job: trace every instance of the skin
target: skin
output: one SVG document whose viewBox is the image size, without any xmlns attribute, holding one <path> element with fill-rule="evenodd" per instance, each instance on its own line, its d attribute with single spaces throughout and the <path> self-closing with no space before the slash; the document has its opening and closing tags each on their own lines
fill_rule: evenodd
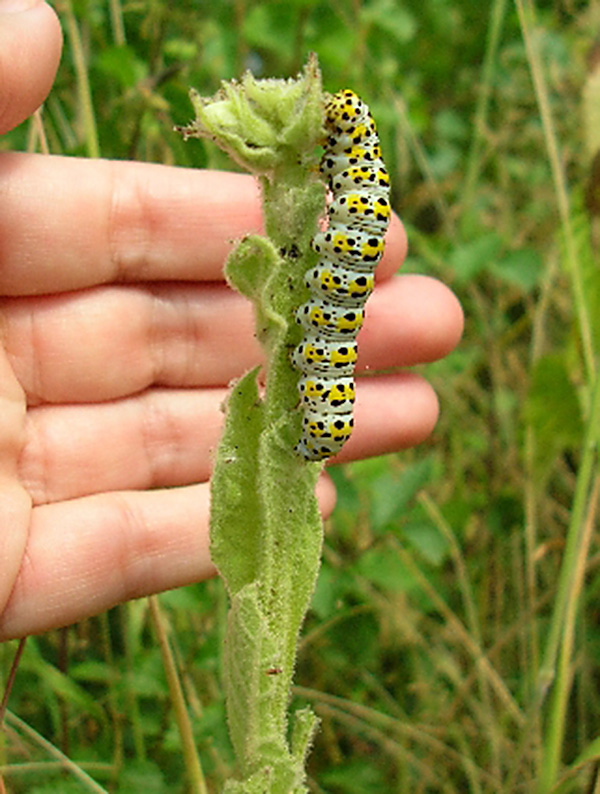
<svg viewBox="0 0 600 794">
<path fill-rule="evenodd" d="M 8 152 L 0 154 L 0 562 L 0 640 L 36 633 L 96 614 L 119 602 L 207 578 L 215 573 L 208 552 L 208 485 L 212 455 L 222 427 L 221 405 L 229 382 L 260 360 L 249 304 L 223 284 L 222 267 L 233 240 L 262 228 L 258 192 L 252 177 L 137 163 L 98 161 Z M 421 275 L 393 276 L 406 255 L 406 238 L 400 221 L 394 217 L 360 343 L 359 369 L 375 371 L 437 360 L 451 351 L 461 336 L 463 317 L 458 301 L 442 283 Z M 0 0 L 0 132 L 4 132 L 29 117 L 50 90 L 60 56 L 61 34 L 54 12 L 39 0 Z M 359 380 L 355 432 L 337 460 L 347 461 L 407 448 L 426 439 L 439 414 L 436 396 L 427 382 L 411 372 L 400 372 Z M 324 475 L 317 492 L 325 516 L 334 508 L 335 490 Z"/>
</svg>

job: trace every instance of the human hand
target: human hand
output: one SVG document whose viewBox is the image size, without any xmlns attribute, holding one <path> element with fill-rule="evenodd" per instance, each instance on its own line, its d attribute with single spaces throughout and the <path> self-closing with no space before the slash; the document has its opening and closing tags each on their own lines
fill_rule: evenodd
<svg viewBox="0 0 600 794">
<path fill-rule="evenodd" d="M 247 176 L 134 163 L 1 153 L 0 182 L 3 209 L 0 219 L 0 310 L 3 343 L 0 352 L 0 562 L 0 639 L 22 636 L 69 623 L 104 610 L 118 602 L 200 580 L 214 574 L 208 551 L 208 484 L 212 455 L 222 427 L 221 406 L 228 382 L 260 360 L 250 304 L 225 286 L 221 268 L 234 239 L 261 229 L 260 206 L 256 182 Z M 392 277 L 406 254 L 406 239 L 400 222 L 394 218 L 360 341 L 359 369 L 375 371 L 435 360 L 449 352 L 461 336 L 462 314 L 455 297 L 436 280 L 414 275 Z M 431 387 L 418 375 L 404 372 L 359 380 L 355 433 L 336 460 L 350 460 L 415 445 L 429 434 L 437 419 L 437 402 Z M 60 47 L 60 33 L 50 8 L 34 1 L 28 12 L 0 15 L 0 44 L 7 29 L 16 62 L 0 49 L 0 131 L 5 131 L 32 112 L 51 85 Z M 318 492 L 324 514 L 332 511 L 336 492 L 325 477 Z M 36 55 L 27 63 L 33 37 L 37 44 Z"/>
</svg>

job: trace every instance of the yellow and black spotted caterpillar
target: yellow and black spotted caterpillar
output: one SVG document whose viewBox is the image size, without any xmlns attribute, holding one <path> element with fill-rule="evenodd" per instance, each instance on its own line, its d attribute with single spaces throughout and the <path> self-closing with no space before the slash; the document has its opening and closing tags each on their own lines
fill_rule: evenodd
<svg viewBox="0 0 600 794">
<path fill-rule="evenodd" d="M 345 90 L 329 97 L 325 107 L 325 124 L 327 135 L 320 171 L 326 178 L 334 198 L 328 208 L 328 227 L 315 235 L 311 246 L 320 256 L 320 262 L 306 273 L 306 282 L 312 297 L 296 311 L 296 318 L 305 330 L 303 341 L 293 351 L 293 362 L 302 373 L 298 386 L 303 414 L 303 431 L 295 451 L 307 460 L 320 461 L 338 453 L 352 432 L 355 389 L 353 376 L 357 355 L 356 337 L 364 320 L 364 305 L 374 286 L 374 271 L 383 254 L 385 233 L 390 221 L 389 178 L 383 162 L 375 123 L 366 104 L 352 90 Z"/>
</svg>

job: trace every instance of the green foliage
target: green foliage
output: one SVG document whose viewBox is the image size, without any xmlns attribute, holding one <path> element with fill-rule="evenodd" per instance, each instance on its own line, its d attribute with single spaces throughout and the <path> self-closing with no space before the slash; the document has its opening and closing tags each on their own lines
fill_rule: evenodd
<svg viewBox="0 0 600 794">
<path fill-rule="evenodd" d="M 441 417 L 432 441 L 421 449 L 333 471 L 339 503 L 327 530 L 323 564 L 301 645 L 295 704 L 310 704 L 322 722 L 309 762 L 309 784 L 313 791 L 541 793 L 541 771 L 548 769 L 560 794 L 596 789 L 600 704 L 596 685 L 600 640 L 596 619 L 600 578 L 594 534 L 591 555 L 575 531 L 595 526 L 594 460 L 587 481 L 581 474 L 592 432 L 590 417 L 600 332 L 597 193 L 598 71 L 587 57 L 598 27 L 593 4 L 538 3 L 534 29 L 523 39 L 530 4 L 463 0 L 366 0 L 362 3 L 297 0 L 293 2 L 116 4 L 124 22 L 125 40 L 100 0 L 75 5 L 101 153 L 107 157 L 229 168 L 229 160 L 208 144 L 186 145 L 171 129 L 189 117 L 188 85 L 207 95 L 249 66 L 257 76 L 293 76 L 312 50 L 318 53 L 327 91 L 351 86 L 367 99 L 375 115 L 393 184 L 395 207 L 407 225 L 411 247 L 407 270 L 437 276 L 455 287 L 467 313 L 465 337 L 457 353 L 425 370 L 440 396 Z M 41 638 L 27 648 L 11 699 L 12 709 L 110 790 L 183 792 L 181 741 L 174 723 L 160 658 L 143 603 L 115 609 L 110 616 Z M 209 788 L 217 791 L 233 773 L 233 753 L 227 736 L 219 657 L 226 598 L 218 581 L 163 596 Z M 31 735 L 10 723 L 3 745 L 5 778 L 12 792 L 91 790 Z M 72 60 L 72 37 L 65 24 L 67 51 L 42 120 L 52 153 L 85 153 L 87 130 L 78 92 L 82 76 Z M 34 129 L 24 124 L 0 144 L 7 149 L 35 145 Z M 236 560 L 239 592 L 253 580 L 252 563 Z M 299 739 L 289 748 L 302 746 L 310 727 L 297 711 Z M 14 644 L 0 648 L 1 667 L 6 676 Z M 250 532 L 243 550 L 255 561 L 257 538 Z M 258 641 L 266 648 L 271 636 L 257 619 Z M 260 601 L 249 594 L 242 607 L 253 610 Z M 257 682 L 268 689 L 278 673 Z M 558 159 L 547 156 L 555 141 Z"/>
<path fill-rule="evenodd" d="M 135 762 L 129 765 L 125 770 L 119 782 L 119 790 L 125 792 L 143 791 L 149 794 L 160 794 L 167 790 L 168 784 L 163 774 L 158 765 L 146 760 L 141 762 Z"/>
<path fill-rule="evenodd" d="M 224 577 L 230 592 L 234 595 L 256 579 L 259 565 L 262 521 L 262 506 L 257 486 L 259 438 L 264 429 L 263 406 L 259 399 L 256 381 L 257 371 L 251 371 L 237 383 L 228 400 L 229 425 L 219 448 L 221 465 L 216 468 L 212 486 L 221 494 L 212 511 L 213 526 L 219 526 L 219 533 L 213 533 L 211 541 L 211 556 Z M 244 531 L 240 532 L 238 515 L 245 510 L 245 522 Z"/>
<path fill-rule="evenodd" d="M 499 253 L 502 243 L 501 238 L 495 231 L 481 235 L 455 249 L 451 254 L 449 264 L 453 267 L 458 281 L 466 282 L 475 278 L 490 267 L 494 262 Z"/>
<path fill-rule="evenodd" d="M 300 251 L 310 251 L 310 241 L 322 208 L 323 189 L 314 180 L 315 162 L 309 159 L 322 133 L 322 91 L 316 60 L 311 56 L 303 75 L 295 81 L 257 80 L 248 72 L 240 82 L 225 84 L 213 99 L 204 99 L 192 92 L 196 120 L 182 130 L 185 136 L 211 137 L 241 165 L 261 176 L 267 237 L 250 236 L 243 239 L 227 260 L 226 275 L 231 285 L 254 302 L 257 332 L 268 358 L 265 398 L 259 396 L 255 370 L 242 377 L 231 389 L 223 437 L 218 449 L 211 484 L 211 555 L 232 597 L 225 638 L 224 673 L 229 728 L 242 780 L 226 782 L 225 792 L 287 794 L 305 792 L 305 759 L 317 720 L 309 709 L 296 713 L 289 745 L 287 709 L 299 630 L 313 592 L 320 559 L 322 529 L 314 492 L 319 466 L 305 464 L 292 450 L 300 428 L 295 408 L 297 375 L 288 358 L 298 328 L 291 320 L 307 263 L 301 254 L 293 266 L 283 254 L 293 242 Z"/>
<path fill-rule="evenodd" d="M 147 74 L 147 64 L 138 58 L 132 48 L 125 45 L 117 45 L 103 49 L 96 61 L 95 67 L 104 79 L 115 82 L 124 90 L 133 88 L 136 83 L 146 78 Z"/>
<path fill-rule="evenodd" d="M 384 771 L 355 762 L 341 766 L 333 769 L 325 775 L 323 783 L 328 786 L 328 791 L 335 792 L 343 792 L 347 794 L 363 794 L 367 791 L 373 794 L 385 794 L 389 789 L 389 785 L 385 778 Z"/>
<path fill-rule="evenodd" d="M 564 354 L 555 353 L 539 358 L 531 374 L 531 386 L 524 408 L 525 420 L 534 431 L 536 439 L 536 456 L 535 467 L 542 474 L 547 472 L 553 465 L 557 457 L 566 450 L 575 451 L 581 442 L 583 427 L 579 399 L 574 385 L 570 380 Z"/>
</svg>

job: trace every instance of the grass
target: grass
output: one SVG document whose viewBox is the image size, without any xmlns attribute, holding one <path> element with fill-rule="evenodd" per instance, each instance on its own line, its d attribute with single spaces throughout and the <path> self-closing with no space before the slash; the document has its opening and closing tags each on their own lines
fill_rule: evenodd
<svg viewBox="0 0 600 794">
<path fill-rule="evenodd" d="M 295 699 L 312 704 L 323 723 L 309 763 L 311 792 L 538 794 L 598 791 L 599 725 L 597 600 L 600 587 L 597 521 L 598 485 L 598 219 L 587 205 L 594 150 L 580 121 L 600 99 L 592 90 L 594 71 L 587 61 L 600 13 L 597 3 L 468 2 L 265 3 L 166 4 L 87 1 L 60 6 L 67 42 L 57 83 L 41 118 L 7 136 L 3 146 L 91 156 L 124 157 L 193 166 L 231 167 L 211 150 L 183 145 L 170 128 L 189 119 L 188 85 L 207 93 L 251 63 L 276 76 L 296 73 L 311 48 L 319 54 L 327 88 L 353 87 L 370 102 L 393 178 L 395 207 L 406 222 L 412 247 L 407 269 L 435 275 L 455 288 L 467 312 L 466 338 L 453 357 L 424 369 L 441 395 L 442 415 L 432 441 L 416 450 L 335 470 L 339 505 L 329 525 L 322 573 L 302 639 Z M 233 770 L 218 670 L 225 598 L 217 581 L 162 595 L 157 601 L 125 604 L 103 617 L 28 641 L 15 681 L 0 750 L 1 770 L 6 791 L 202 791 L 202 773 L 189 785 L 181 757 L 192 733 L 208 791 L 217 791 Z M 16 644 L 0 647 L 1 668 L 7 677 Z M 186 699 L 190 730 L 178 730 L 182 699 Z M 172 653 L 155 636 L 167 632 Z"/>
</svg>

